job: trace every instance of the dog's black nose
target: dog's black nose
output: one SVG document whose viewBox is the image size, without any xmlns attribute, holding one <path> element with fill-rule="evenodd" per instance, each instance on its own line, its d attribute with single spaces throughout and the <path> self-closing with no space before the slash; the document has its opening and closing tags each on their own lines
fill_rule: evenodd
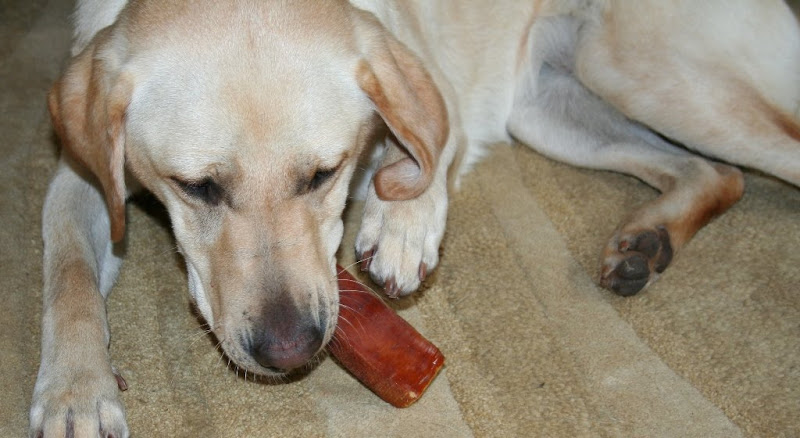
<svg viewBox="0 0 800 438">
<path fill-rule="evenodd" d="M 261 365 L 276 372 L 285 372 L 295 369 L 304 365 L 315 355 L 322 345 L 323 335 L 320 329 L 315 326 L 308 326 L 295 332 L 278 336 L 267 331 L 263 332 L 261 336 L 255 336 L 252 341 L 251 356 Z"/>
<path fill-rule="evenodd" d="M 301 310 L 290 300 L 277 300 L 266 306 L 261 317 L 251 322 L 249 339 L 246 346 L 253 359 L 266 368 L 280 372 L 290 371 L 306 364 L 318 351 L 322 345 L 324 336 L 324 331 L 314 317 Z"/>
</svg>

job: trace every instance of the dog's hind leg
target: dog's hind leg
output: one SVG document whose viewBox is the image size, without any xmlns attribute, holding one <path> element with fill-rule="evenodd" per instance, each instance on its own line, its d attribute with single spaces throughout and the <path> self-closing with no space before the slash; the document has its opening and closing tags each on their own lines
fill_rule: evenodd
<svg viewBox="0 0 800 438">
<path fill-rule="evenodd" d="M 580 31 L 575 56 L 576 74 L 584 85 L 628 117 L 638 121 L 690 149 L 726 162 L 759 169 L 800 187 L 800 124 L 796 118 L 800 103 L 800 30 L 794 17 L 783 1 L 758 2 L 709 0 L 701 5 L 690 2 L 665 8 L 650 0 L 639 2 L 612 2 L 613 6 L 585 22 Z"/>
<path fill-rule="evenodd" d="M 602 253 L 601 284 L 622 295 L 635 294 L 656 279 L 670 262 L 673 256 L 703 225 L 735 203 L 742 196 L 743 180 L 740 172 L 732 167 L 695 156 L 665 140 L 644 126 L 629 119 L 583 86 L 573 74 L 573 57 L 578 25 L 572 18 L 544 19 L 533 27 L 532 61 L 520 77 L 508 129 L 514 137 L 550 158 L 583 167 L 616 171 L 632 175 L 661 191 L 661 196 L 636 210 L 618 228 Z"/>
<path fill-rule="evenodd" d="M 44 258 L 44 282 L 41 362 L 33 396 L 30 418 L 31 436 L 53 437 L 58 436 L 104 436 L 127 437 L 128 433 L 122 405 L 118 397 L 118 387 L 124 388 L 124 381 L 112 368 L 108 352 L 109 334 L 105 305 L 105 299 L 116 277 L 120 261 L 110 238 L 109 218 L 102 192 L 77 173 L 78 167 L 63 159 L 49 189 L 43 216 Z"/>
</svg>

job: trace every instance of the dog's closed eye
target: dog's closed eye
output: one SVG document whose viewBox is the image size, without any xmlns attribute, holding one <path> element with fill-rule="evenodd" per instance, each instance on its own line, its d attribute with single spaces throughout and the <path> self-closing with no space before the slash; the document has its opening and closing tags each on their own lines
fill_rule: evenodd
<svg viewBox="0 0 800 438">
<path fill-rule="evenodd" d="M 223 197 L 223 188 L 220 186 L 210 178 L 205 178 L 198 181 L 186 181 L 176 177 L 172 177 L 172 179 L 177 185 L 183 193 L 193 200 L 201 201 L 209 205 L 215 206 L 219 204 Z"/>
<path fill-rule="evenodd" d="M 315 172 L 308 185 L 308 191 L 313 191 L 317 189 L 327 182 L 336 172 L 338 168 L 334 168 L 330 169 L 320 169 Z"/>
<path fill-rule="evenodd" d="M 315 171 L 314 174 L 309 177 L 301 178 L 297 183 L 296 189 L 298 195 L 308 194 L 316 191 L 325 185 L 334 177 L 340 166 L 336 166 L 331 168 L 320 168 Z"/>
</svg>

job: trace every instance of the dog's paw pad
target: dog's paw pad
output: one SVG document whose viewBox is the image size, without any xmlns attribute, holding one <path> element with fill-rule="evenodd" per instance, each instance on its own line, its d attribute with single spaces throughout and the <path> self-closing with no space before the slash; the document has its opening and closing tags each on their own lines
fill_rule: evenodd
<svg viewBox="0 0 800 438">
<path fill-rule="evenodd" d="M 665 227 L 660 226 L 653 229 L 626 235 L 622 237 L 615 236 L 609 248 L 604 255 L 603 271 L 601 275 L 600 284 L 622 296 L 633 296 L 644 288 L 659 274 L 663 272 L 672 260 L 673 252 L 668 232 Z"/>
<path fill-rule="evenodd" d="M 673 252 L 668 231 L 662 226 L 655 229 L 642 232 L 621 240 L 619 246 L 619 251 L 623 253 L 630 251 L 641 253 L 648 259 L 653 261 L 653 267 L 656 273 L 662 273 L 672 260 Z"/>
<path fill-rule="evenodd" d="M 622 259 L 610 272 L 604 274 L 601 280 L 601 285 L 612 290 L 616 293 L 623 296 L 630 296 L 635 294 L 645 287 L 649 280 L 650 276 L 650 271 L 647 259 L 641 254 L 637 253 L 633 253 Z"/>
</svg>

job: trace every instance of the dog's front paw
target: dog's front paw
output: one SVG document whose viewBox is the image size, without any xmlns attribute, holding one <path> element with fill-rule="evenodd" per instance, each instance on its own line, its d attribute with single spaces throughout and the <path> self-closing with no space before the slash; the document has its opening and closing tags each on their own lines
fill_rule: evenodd
<svg viewBox="0 0 800 438">
<path fill-rule="evenodd" d="M 52 373 L 41 373 L 36 383 L 30 415 L 30 436 L 36 438 L 64 437 L 85 438 L 127 438 L 129 434 L 123 406 L 119 398 L 119 389 L 125 389 L 124 380 L 112 371 L 85 370 L 69 372 L 62 370 Z"/>
<path fill-rule="evenodd" d="M 424 279 L 437 266 L 439 257 L 438 252 L 445 228 L 448 200 L 445 188 L 432 185 L 427 191 L 415 199 L 404 201 L 383 201 L 371 190 L 366 202 L 362 223 L 356 242 L 357 257 L 361 262 L 361 271 L 368 271 L 375 282 L 383 285 L 387 295 L 392 298 L 407 295 L 416 290 Z"/>
</svg>

